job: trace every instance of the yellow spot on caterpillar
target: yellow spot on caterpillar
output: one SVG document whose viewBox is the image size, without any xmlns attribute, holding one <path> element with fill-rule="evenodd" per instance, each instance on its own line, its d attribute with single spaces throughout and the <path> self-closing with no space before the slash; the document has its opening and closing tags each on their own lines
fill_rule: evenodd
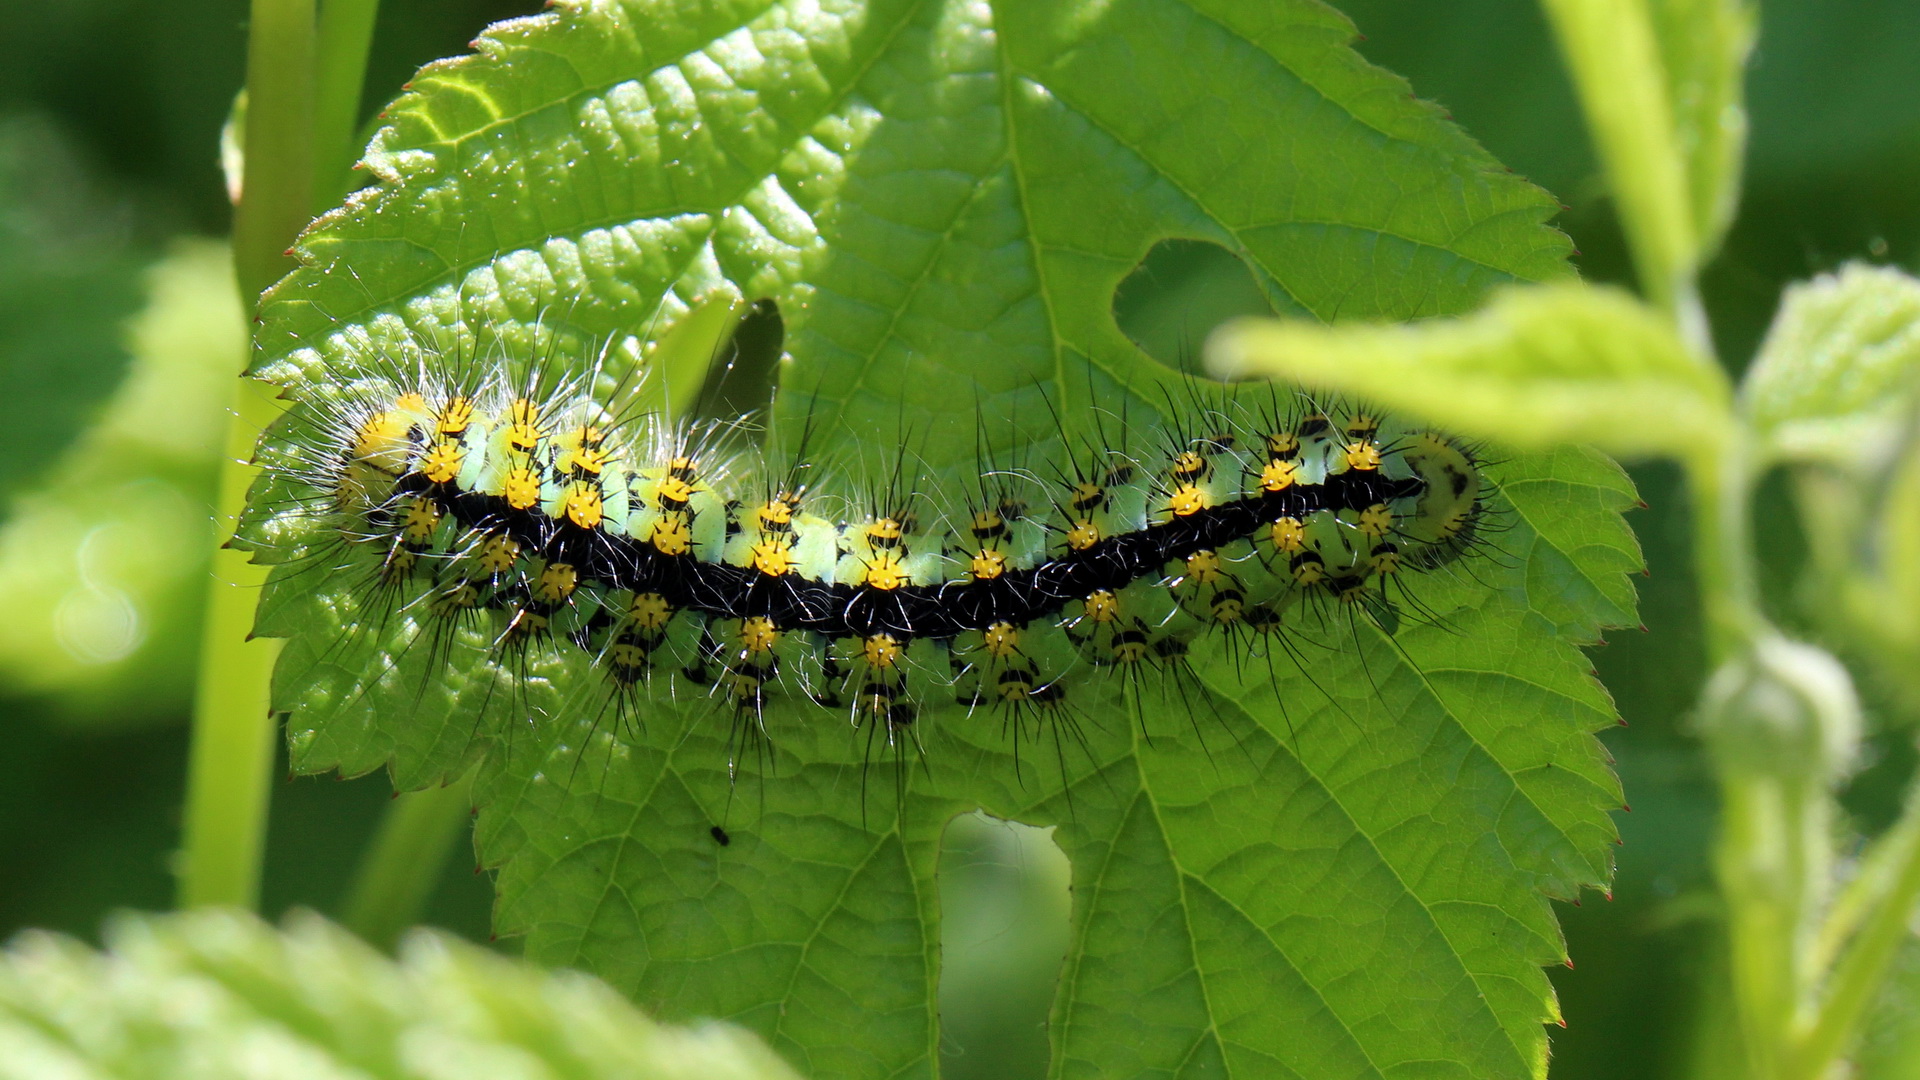
<svg viewBox="0 0 1920 1080">
<path fill-rule="evenodd" d="M 1078 520 L 1067 530 L 1066 539 L 1069 548 L 1074 551 L 1084 551 L 1096 545 L 1102 539 L 1098 525 L 1089 520 Z"/>
<path fill-rule="evenodd" d="M 1260 604 L 1247 609 L 1243 620 L 1248 627 L 1258 633 L 1270 633 L 1278 631 L 1281 626 L 1281 620 L 1278 613 L 1270 605 Z"/>
<path fill-rule="evenodd" d="M 1310 586 L 1319 583 L 1327 579 L 1324 562 L 1320 555 L 1311 551 L 1302 551 L 1291 560 L 1289 569 L 1296 583 L 1303 586 Z"/>
<path fill-rule="evenodd" d="M 759 616 L 742 619 L 739 631 L 739 643 L 742 650 L 749 655 L 769 653 L 778 645 L 780 633 L 770 618 Z"/>
<path fill-rule="evenodd" d="M 1377 539 L 1386 535 L 1393 527 L 1395 517 L 1391 509 L 1386 504 L 1376 503 L 1360 512 L 1358 526 L 1362 533 L 1371 538 Z"/>
<path fill-rule="evenodd" d="M 771 669 L 747 666 L 736 669 L 729 669 L 726 675 L 727 688 L 734 699 L 736 707 L 743 708 L 757 707 L 761 703 L 763 686 L 772 673 Z"/>
<path fill-rule="evenodd" d="M 1401 556 L 1396 545 L 1384 542 L 1374 546 L 1369 555 L 1369 569 L 1371 573 L 1385 575 L 1397 573 L 1400 567 Z"/>
<path fill-rule="evenodd" d="M 792 515 L 798 504 L 798 498 L 790 493 L 781 493 L 759 507 L 755 512 L 759 531 L 766 533 L 772 532 L 781 533 L 790 531 L 792 523 Z"/>
<path fill-rule="evenodd" d="M 655 522 L 648 541 L 660 554 L 672 557 L 684 556 L 690 552 L 693 538 L 690 524 L 685 514 L 670 514 Z"/>
<path fill-rule="evenodd" d="M 649 651 L 637 642 L 623 640 L 615 642 L 607 651 L 607 660 L 616 670 L 616 674 L 631 673 L 647 666 Z"/>
<path fill-rule="evenodd" d="M 990 656 L 1000 659 L 1005 659 L 1019 652 L 1020 631 L 1010 623 L 1002 621 L 993 623 L 983 632 L 982 647 Z"/>
<path fill-rule="evenodd" d="M 585 425 L 571 434 L 566 441 L 570 446 L 555 464 L 561 475 L 578 479 L 601 475 L 611 460 L 611 456 L 599 446 L 605 435 L 600 429 Z"/>
<path fill-rule="evenodd" d="M 976 540 L 985 541 L 1003 538 L 1008 532 L 1005 519 L 999 513 L 989 510 L 978 512 L 973 516 L 969 529 Z"/>
<path fill-rule="evenodd" d="M 636 594 L 628 607 L 627 617 L 636 627 L 646 630 L 659 630 L 665 627 L 674 613 L 670 604 L 660 594 L 649 592 Z"/>
<path fill-rule="evenodd" d="M 467 397 L 455 397 L 448 400 L 436 417 L 436 426 L 439 433 L 448 436 L 458 436 L 464 434 L 471 424 L 474 412 L 473 402 Z"/>
<path fill-rule="evenodd" d="M 390 583 L 405 580 L 411 573 L 417 562 L 417 555 L 413 551 L 403 547 L 399 547 L 390 553 L 382 569 L 383 579 Z"/>
<path fill-rule="evenodd" d="M 985 548 L 977 552 L 969 562 L 969 574 L 971 579 L 977 581 L 995 580 L 1002 576 L 1007 568 L 1007 557 L 996 548 Z"/>
<path fill-rule="evenodd" d="M 577 482 L 570 487 L 563 500 L 564 513 L 567 520 L 582 529 L 597 529 L 603 521 L 603 507 L 601 493 L 597 484 Z"/>
<path fill-rule="evenodd" d="M 502 635 L 503 643 L 511 644 L 539 637 L 547 631 L 549 624 L 548 616 L 523 608 L 516 610 Z"/>
<path fill-rule="evenodd" d="M 796 569 L 796 562 L 793 556 L 788 542 L 781 540 L 769 540 L 753 545 L 750 550 L 753 569 L 766 576 L 777 577 L 786 575 Z"/>
<path fill-rule="evenodd" d="M 1298 464 L 1292 460 L 1276 459 L 1268 462 L 1262 469 L 1260 476 L 1260 483 L 1262 490 L 1271 493 L 1281 492 L 1292 486 L 1297 480 Z"/>
<path fill-rule="evenodd" d="M 506 433 L 506 442 L 510 449 L 523 454 L 531 454 L 547 433 L 538 424 L 538 403 L 526 398 L 517 398 L 509 405 L 509 423 Z"/>
<path fill-rule="evenodd" d="M 494 534 L 486 537 L 481 546 L 478 557 L 481 567 L 490 574 L 497 575 L 504 574 L 513 568 L 520 554 L 521 548 L 518 542 L 504 534 Z"/>
<path fill-rule="evenodd" d="M 865 662 L 869 667 L 877 669 L 892 669 L 898 664 L 903 654 L 902 647 L 896 638 L 889 634 L 882 633 L 865 637 L 862 642 L 862 655 Z"/>
<path fill-rule="evenodd" d="M 875 682 L 863 687 L 855 702 L 856 711 L 874 720 L 884 722 L 890 730 L 907 727 L 913 722 L 914 717 L 911 705 L 897 703 L 898 688 L 890 683 Z"/>
<path fill-rule="evenodd" d="M 1299 519 L 1291 517 L 1281 517 L 1270 525 L 1270 539 L 1276 551 L 1292 554 L 1303 550 L 1305 539 L 1305 527 Z"/>
<path fill-rule="evenodd" d="M 1083 602 L 1086 619 L 1096 623 L 1107 623 L 1119 618 L 1120 604 L 1117 594 L 1108 590 L 1098 590 L 1089 595 Z"/>
<path fill-rule="evenodd" d="M 1377 434 L 1380 424 L 1377 418 L 1365 412 L 1357 412 L 1350 417 L 1345 432 L 1350 440 L 1372 440 Z"/>
<path fill-rule="evenodd" d="M 434 444 L 420 462 L 419 470 L 429 482 L 437 484 L 451 483 L 459 474 L 465 455 L 465 449 L 460 443 L 450 440 L 440 440 Z"/>
<path fill-rule="evenodd" d="M 1105 503 L 1105 493 L 1103 488 L 1090 482 L 1081 482 L 1075 485 L 1069 505 L 1076 513 L 1084 514 L 1100 508 Z"/>
<path fill-rule="evenodd" d="M 411 449 L 412 420 L 403 412 L 390 410 L 376 413 L 361 424 L 356 433 L 352 453 L 352 460 L 374 468 L 390 476 L 399 476 L 404 472 Z"/>
<path fill-rule="evenodd" d="M 1276 461 L 1286 461 L 1297 457 L 1300 445 L 1298 436 L 1288 430 L 1271 434 L 1266 437 L 1266 444 L 1270 459 Z"/>
<path fill-rule="evenodd" d="M 1115 662 L 1123 664 L 1132 664 L 1144 661 L 1148 654 L 1148 642 L 1145 634 L 1138 629 L 1126 629 L 1115 634 L 1111 648 L 1111 656 Z"/>
<path fill-rule="evenodd" d="M 668 475 L 676 479 L 689 484 L 694 484 L 698 482 L 698 470 L 695 461 L 690 457 L 682 455 L 670 459 L 667 468 Z"/>
<path fill-rule="evenodd" d="M 444 617 L 454 616 L 476 607 L 480 600 L 480 591 L 469 582 L 463 581 L 438 595 L 433 604 L 434 614 Z"/>
<path fill-rule="evenodd" d="M 409 505 L 403 520 L 403 537 L 409 545 L 420 546 L 429 543 L 441 519 L 442 513 L 438 506 L 431 500 L 423 498 L 414 498 Z"/>
<path fill-rule="evenodd" d="M 427 403 L 423 395 L 417 392 L 406 392 L 396 398 L 394 404 L 396 409 L 413 413 L 419 413 L 426 412 L 428 408 Z"/>
<path fill-rule="evenodd" d="M 508 471 L 503 482 L 503 494 L 512 509 L 522 511 L 530 509 L 540 502 L 540 483 L 533 470 L 525 465 L 513 467 Z"/>
<path fill-rule="evenodd" d="M 1028 668 L 1010 668 L 999 675 L 996 687 L 997 694 L 1005 702 L 1022 702 L 1032 699 L 1037 693 L 1036 674 Z"/>
<path fill-rule="evenodd" d="M 556 604 L 567 600 L 578 586 L 579 578 L 575 567 L 568 563 L 554 562 L 546 565 L 540 572 L 533 583 L 531 592 L 535 600 L 543 604 Z"/>
<path fill-rule="evenodd" d="M 1211 604 L 1211 614 L 1215 623 L 1221 625 L 1229 625 L 1240 621 L 1244 611 L 1244 596 L 1236 589 L 1222 589 L 1214 595 Z"/>
<path fill-rule="evenodd" d="M 693 485 L 687 480 L 670 473 L 655 485 L 654 497 L 659 508 L 671 512 L 682 512 L 688 508 L 695 493 Z"/>
<path fill-rule="evenodd" d="M 1186 450 L 1176 455 L 1170 467 L 1171 475 L 1178 479 L 1190 481 L 1204 478 L 1210 470 L 1210 465 L 1206 457 L 1194 450 Z"/>
<path fill-rule="evenodd" d="M 1376 444 L 1369 440 L 1350 442 L 1345 449 L 1345 459 L 1349 468 L 1353 470 L 1364 471 L 1377 470 L 1380 466 L 1382 458 L 1379 448 Z"/>
<path fill-rule="evenodd" d="M 1193 553 L 1186 561 L 1186 579 L 1194 584 L 1211 585 L 1221 580 L 1224 576 L 1223 563 L 1215 551 L 1204 550 Z"/>
<path fill-rule="evenodd" d="M 909 578 L 897 555 L 890 552 L 883 552 L 872 562 L 865 564 L 863 575 L 860 583 L 868 587 L 885 591 L 892 591 L 909 583 Z"/>
<path fill-rule="evenodd" d="M 899 547 L 905 531 L 900 521 L 888 517 L 878 519 L 867 526 L 865 532 L 870 545 L 881 548 Z"/>
<path fill-rule="evenodd" d="M 1176 489 L 1170 497 L 1167 509 L 1176 517 L 1189 517 L 1205 509 L 1208 504 L 1207 496 L 1200 487 L 1189 484 Z"/>
</svg>

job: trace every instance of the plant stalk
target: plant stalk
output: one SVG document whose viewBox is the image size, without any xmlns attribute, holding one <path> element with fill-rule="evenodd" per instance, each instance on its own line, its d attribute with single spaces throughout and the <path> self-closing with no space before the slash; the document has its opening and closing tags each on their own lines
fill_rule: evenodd
<svg viewBox="0 0 1920 1080">
<path fill-rule="evenodd" d="M 352 184 L 350 172 L 360 150 L 353 141 L 359 128 L 362 93 L 379 0 L 325 0 L 319 14 L 313 129 L 315 155 L 311 210 L 315 215 L 340 202 Z"/>
<path fill-rule="evenodd" d="M 257 908 L 277 732 L 268 710 L 270 674 L 281 643 L 270 639 L 250 639 L 254 613 L 267 568 L 251 564 L 244 553 L 223 548 L 214 552 L 199 661 L 179 872 L 178 904 L 183 908 L 216 905 Z M 258 431 L 278 411 L 267 388 L 247 379 L 235 379 L 236 395 L 219 492 L 219 518 L 227 535 L 244 504 L 253 469 L 245 464 Z"/>
<path fill-rule="evenodd" d="M 1694 522 L 1694 555 L 1710 660 L 1715 668 L 1739 654 L 1767 628 L 1761 612 L 1751 553 L 1749 439 L 1737 423 L 1723 445 L 1705 445 L 1686 463 Z"/>
<path fill-rule="evenodd" d="M 1789 1077 L 1793 1080 L 1820 1080 L 1851 1041 L 1879 990 L 1899 950 L 1909 934 L 1909 920 L 1920 895 L 1920 795 L 1910 797 L 1902 818 L 1885 837 L 1890 849 L 1885 862 L 1894 874 L 1865 916 L 1854 939 L 1828 979 L 1826 993 L 1812 1021 L 1794 1049 Z"/>
<path fill-rule="evenodd" d="M 324 41 L 316 25 L 315 0 L 253 0 L 250 11 L 243 177 L 234 219 L 234 265 L 245 311 L 252 315 L 262 292 L 294 266 L 288 250 L 313 213 L 315 193 L 332 190 L 315 180 L 319 168 L 340 170 L 357 112 L 377 0 L 329 0 Z M 279 642 L 250 640 L 254 609 L 267 572 L 238 552 L 221 550 L 214 555 L 193 718 L 178 901 L 184 907 L 215 904 L 257 908 L 276 734 L 269 707 L 271 673 Z M 258 435 L 279 411 L 265 387 L 240 379 L 220 482 L 219 509 L 223 523 L 237 520 L 255 472 L 247 463 Z"/>
<path fill-rule="evenodd" d="M 208 601 L 194 711 L 179 892 L 180 906 L 227 905 L 257 908 L 275 735 L 267 702 L 275 644 L 247 640 L 264 570 L 247 565 L 244 555 L 218 550 Z M 312 181 L 312 107 L 314 44 L 314 0 L 253 0 L 249 33 L 245 160 L 241 195 L 235 214 L 234 258 L 244 310 L 253 312 L 260 292 L 293 265 L 284 252 L 307 217 Z M 267 413 L 259 386 L 240 380 L 227 442 L 228 460 L 220 476 L 222 521 L 234 521 L 243 505 L 253 470 L 245 464 Z"/>
<path fill-rule="evenodd" d="M 241 293 L 251 314 L 261 292 L 295 265 L 286 250 L 311 216 L 315 156 L 314 107 L 316 52 L 315 0 L 253 0 L 250 17 L 243 183 L 234 223 L 235 259 Z"/>
<path fill-rule="evenodd" d="M 369 943 L 390 950 L 402 931 L 417 922 L 470 812 L 473 771 L 446 786 L 395 794 L 371 845 L 363 855 L 343 909 L 342 922 Z"/>
</svg>

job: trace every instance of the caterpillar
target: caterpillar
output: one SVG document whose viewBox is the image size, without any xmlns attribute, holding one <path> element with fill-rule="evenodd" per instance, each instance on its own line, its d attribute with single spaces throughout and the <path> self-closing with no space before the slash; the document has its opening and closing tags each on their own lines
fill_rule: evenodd
<svg viewBox="0 0 1920 1080">
<path fill-rule="evenodd" d="M 412 621 L 433 655 L 454 629 L 478 629 L 508 667 L 548 649 L 579 649 L 604 680 L 606 705 L 624 722 L 642 722 L 649 695 L 707 695 L 733 716 L 738 741 L 772 736 L 768 716 L 782 707 L 843 713 L 856 729 L 901 753 L 930 705 L 999 714 L 1014 732 L 1048 719 L 1071 731 L 1075 707 L 1116 691 L 1136 701 L 1150 684 L 1186 678 L 1188 649 L 1207 635 L 1246 651 L 1286 649 L 1293 629 L 1345 613 L 1394 629 L 1404 607 L 1420 607 L 1407 584 L 1485 545 L 1488 487 L 1474 446 L 1362 407 L 1277 391 L 1169 400 L 1172 428 L 1097 410 L 1077 424 L 1056 416 L 1060 446 L 997 462 L 986 451 L 965 483 L 947 484 L 917 462 L 905 435 L 866 491 L 837 479 L 845 464 L 811 456 L 812 424 L 788 448 L 749 421 L 672 423 L 607 381 L 596 360 L 583 372 L 502 360 L 488 364 L 430 363 L 351 380 L 318 402 L 303 435 L 261 459 L 281 503 L 322 524 L 307 569 L 351 576 L 374 611 Z"/>
</svg>

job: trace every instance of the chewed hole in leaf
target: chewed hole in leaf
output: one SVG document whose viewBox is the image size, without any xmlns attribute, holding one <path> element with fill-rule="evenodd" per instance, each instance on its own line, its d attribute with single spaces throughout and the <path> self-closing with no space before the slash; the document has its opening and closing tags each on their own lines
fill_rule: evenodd
<svg viewBox="0 0 1920 1080">
<path fill-rule="evenodd" d="M 755 301 L 742 316 L 730 336 L 722 344 L 703 386 L 693 415 L 728 420 L 765 410 L 778 387 L 780 361 L 784 345 L 785 325 L 778 303 L 769 297 Z"/>
<path fill-rule="evenodd" d="M 1044 1075 L 1048 1059 L 1047 1021 L 1055 980 L 1069 943 L 1069 864 L 1049 830 L 975 814 L 955 818 L 944 832 L 939 869 L 942 965 L 939 998 L 941 1025 L 941 1075 L 949 1080 L 981 1080 Z"/>
<path fill-rule="evenodd" d="M 1244 260 L 1220 245 L 1209 241 L 1172 239 L 1158 242 L 1116 288 L 1112 302 L 1113 318 L 1123 333 L 1158 363 L 1187 374 L 1204 375 L 1199 355 L 1201 346 L 1216 325 L 1238 316 L 1274 314 L 1272 304 Z"/>
</svg>

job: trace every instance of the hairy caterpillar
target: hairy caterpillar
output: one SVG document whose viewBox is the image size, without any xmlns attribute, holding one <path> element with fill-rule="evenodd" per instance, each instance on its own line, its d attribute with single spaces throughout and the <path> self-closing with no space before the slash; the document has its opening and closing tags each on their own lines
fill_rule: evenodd
<svg viewBox="0 0 1920 1080">
<path fill-rule="evenodd" d="M 648 695 L 710 695 L 733 717 L 736 741 L 778 736 L 768 719 L 781 705 L 844 714 L 872 745 L 918 746 L 916 725 L 931 705 L 1000 716 L 1016 737 L 1035 720 L 1072 733 L 1076 709 L 1116 693 L 1135 702 L 1153 682 L 1182 683 L 1193 643 L 1209 635 L 1247 653 L 1288 651 L 1290 631 L 1341 614 L 1395 627 L 1410 577 L 1445 566 L 1484 543 L 1485 484 L 1473 449 L 1447 435 L 1276 391 L 1169 401 L 1171 428 L 1096 410 L 1055 446 L 997 461 L 985 450 L 966 483 L 940 483 L 901 437 L 866 491 L 837 478 L 857 465 L 809 455 L 810 430 L 788 447 L 746 448 L 755 430 L 743 423 L 671 424 L 604 379 L 600 363 L 456 363 L 428 352 L 429 361 L 352 380 L 316 403 L 306 434 L 263 459 L 279 499 L 322 527 L 303 571 L 352 576 L 381 619 L 409 619 L 432 657 L 455 629 L 477 629 L 509 668 L 546 649 L 577 649 L 603 677 L 604 706 L 623 721 L 643 722 Z"/>
</svg>

